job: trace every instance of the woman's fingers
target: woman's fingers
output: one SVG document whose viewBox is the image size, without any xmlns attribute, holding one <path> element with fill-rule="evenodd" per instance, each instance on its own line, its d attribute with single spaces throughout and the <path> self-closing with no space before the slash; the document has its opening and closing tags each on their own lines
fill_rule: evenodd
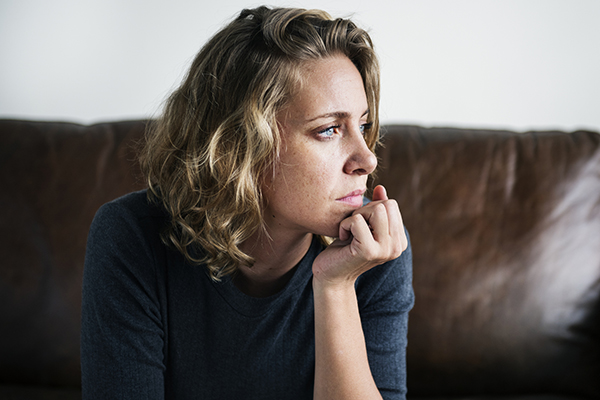
<svg viewBox="0 0 600 400">
<path fill-rule="evenodd" d="M 373 193 L 372 199 L 373 201 L 386 200 L 388 199 L 387 195 L 387 191 L 383 185 L 379 185 L 374 188 Z"/>
<path fill-rule="evenodd" d="M 370 233 L 372 233 L 374 240 L 378 242 L 385 239 L 385 236 L 390 234 L 389 225 L 389 217 L 387 208 L 385 202 L 379 202 L 372 205 L 370 204 L 356 211 L 354 215 L 360 214 L 367 222 L 370 228 Z"/>
<path fill-rule="evenodd" d="M 340 225 L 340 235 L 339 239 L 342 241 L 346 241 L 351 238 L 361 244 L 367 244 L 367 242 L 372 241 L 372 236 L 370 226 L 365 217 L 361 214 L 355 214 L 345 219 L 344 219 Z"/>
<path fill-rule="evenodd" d="M 339 228 L 339 238 L 315 260 L 314 269 L 320 278 L 335 282 L 343 282 L 354 279 L 367 270 L 377 265 L 398 257 L 407 248 L 407 241 L 398 204 L 395 200 L 388 199 L 384 186 L 377 186 L 373 193 L 373 201 L 357 210 L 350 216 L 341 222 Z"/>
<path fill-rule="evenodd" d="M 390 234 L 392 242 L 395 246 L 395 250 L 393 252 L 398 256 L 408 247 L 408 242 L 405 231 L 402 217 L 397 202 L 393 200 L 391 200 L 384 203 L 388 211 L 388 216 L 389 220 L 388 224 L 390 229 Z"/>
<path fill-rule="evenodd" d="M 318 279 L 333 283 L 342 283 L 355 280 L 358 276 L 373 267 L 398 257 L 407 248 L 407 241 L 398 205 L 395 200 L 388 200 L 384 188 L 380 186 L 375 190 L 374 198 L 378 199 L 357 210 L 350 216 L 342 221 L 339 228 L 339 238 L 323 252 L 317 258 L 313 264 L 313 271 Z"/>
<path fill-rule="evenodd" d="M 383 252 L 388 252 L 393 259 L 398 256 L 407 248 L 407 240 L 399 207 L 395 200 L 378 200 L 370 203 L 360 209 L 356 210 L 353 215 L 362 215 L 370 228 L 370 232 L 374 240 L 378 245 L 383 247 Z M 380 197 L 384 197 L 385 193 L 383 187 L 379 186 L 376 189 L 381 187 L 381 191 L 374 193 Z M 350 237 L 345 237 L 345 241 Z"/>
</svg>

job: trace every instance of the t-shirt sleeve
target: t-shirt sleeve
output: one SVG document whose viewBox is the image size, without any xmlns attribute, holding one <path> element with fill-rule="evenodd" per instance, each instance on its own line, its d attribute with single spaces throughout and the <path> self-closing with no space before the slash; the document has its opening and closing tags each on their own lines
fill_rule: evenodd
<svg viewBox="0 0 600 400">
<path fill-rule="evenodd" d="M 406 354 L 408 323 L 408 315 L 414 303 L 414 294 L 412 286 L 412 254 L 409 240 L 408 248 L 396 259 L 374 268 L 361 276 L 357 282 L 357 294 L 371 372 L 383 398 L 387 400 L 397 400 L 406 398 Z"/>
<path fill-rule="evenodd" d="M 146 238 L 143 220 L 122 204 L 109 203 L 101 208 L 96 215 L 89 232 L 85 262 L 83 284 L 81 342 L 82 391 L 84 399 L 164 399 L 164 330 L 157 279 L 156 256 L 156 246 Z"/>
</svg>

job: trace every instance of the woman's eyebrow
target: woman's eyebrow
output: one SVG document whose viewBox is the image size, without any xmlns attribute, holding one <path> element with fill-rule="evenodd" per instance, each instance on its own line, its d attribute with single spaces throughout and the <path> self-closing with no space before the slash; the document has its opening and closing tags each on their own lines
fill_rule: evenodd
<svg viewBox="0 0 600 400">
<path fill-rule="evenodd" d="M 350 117 L 350 113 L 342 111 L 336 111 L 338 112 L 334 112 L 323 114 L 307 120 L 307 122 L 312 122 L 316 120 L 321 119 L 333 117 L 339 118 L 341 119 Z M 361 118 L 368 114 L 369 113 L 369 109 L 367 109 L 361 116 Z"/>
</svg>

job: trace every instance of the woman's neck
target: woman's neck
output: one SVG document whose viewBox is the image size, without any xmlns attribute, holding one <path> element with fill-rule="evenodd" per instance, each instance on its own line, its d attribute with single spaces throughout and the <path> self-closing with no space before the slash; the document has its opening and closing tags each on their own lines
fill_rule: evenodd
<svg viewBox="0 0 600 400">
<path fill-rule="evenodd" d="M 242 266 L 238 269 L 234 282 L 238 289 L 249 296 L 258 297 L 267 297 L 275 294 L 282 290 L 294 274 L 295 267 L 305 255 L 310 247 L 312 240 L 312 234 L 307 234 L 295 236 L 291 235 L 280 235 L 269 237 L 263 233 L 258 233 L 242 244 L 242 250 L 254 258 L 255 262 L 252 267 Z"/>
</svg>

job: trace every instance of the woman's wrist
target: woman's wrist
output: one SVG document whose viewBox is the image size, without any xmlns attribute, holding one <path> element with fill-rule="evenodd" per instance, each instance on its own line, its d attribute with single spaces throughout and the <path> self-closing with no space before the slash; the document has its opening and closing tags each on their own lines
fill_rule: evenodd
<svg viewBox="0 0 600 400">
<path fill-rule="evenodd" d="M 333 279 L 330 277 L 326 277 L 318 273 L 313 273 L 313 282 L 312 282 L 314 294 L 325 294 L 334 295 L 355 294 L 355 284 L 357 277 L 350 276 Z"/>
</svg>

